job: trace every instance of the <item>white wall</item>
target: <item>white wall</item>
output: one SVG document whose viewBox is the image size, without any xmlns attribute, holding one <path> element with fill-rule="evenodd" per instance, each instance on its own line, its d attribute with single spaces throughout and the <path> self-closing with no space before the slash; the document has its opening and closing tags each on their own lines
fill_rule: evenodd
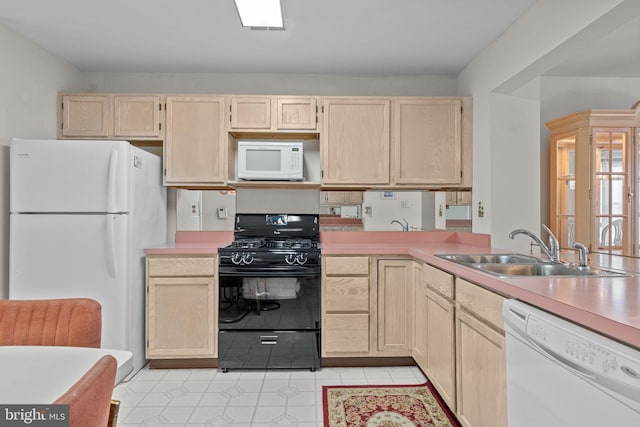
<svg viewBox="0 0 640 427">
<path fill-rule="evenodd" d="M 0 68 L 0 299 L 6 299 L 8 295 L 9 199 L 9 141 L 11 137 L 34 138 L 56 138 L 56 100 L 57 92 L 63 90 L 83 91 L 81 76 L 79 71 L 0 25 L 0 49 L 3 59 Z"/>
<path fill-rule="evenodd" d="M 530 230 L 536 234 L 540 233 L 540 212 L 538 207 L 540 199 L 540 160 L 538 119 L 539 115 L 539 100 L 501 94 L 491 94 L 491 157 L 493 164 L 491 170 L 491 213 L 485 207 L 485 215 L 491 215 L 492 246 L 503 248 L 511 248 L 520 252 L 528 252 L 530 242 L 522 238 L 512 241 L 508 237 L 509 232 L 518 228 L 524 228 Z"/>
<path fill-rule="evenodd" d="M 261 94 L 314 95 L 409 95 L 452 96 L 456 95 L 456 76 L 369 76 L 347 75 L 291 74 L 182 74 L 160 73 L 84 73 L 85 84 L 91 92 L 149 92 L 174 93 Z"/>
<path fill-rule="evenodd" d="M 538 163 L 540 142 L 539 134 L 541 115 L 527 98 L 514 93 L 578 52 L 585 53 L 593 41 L 613 31 L 619 26 L 640 15 L 640 3 L 636 0 L 539 0 L 502 35 L 471 62 L 458 77 L 458 94 L 472 96 L 474 100 L 473 149 L 473 207 L 482 202 L 485 214 L 483 219 L 477 216 L 477 209 L 473 209 L 473 231 L 491 234 L 494 243 L 503 239 L 503 229 L 510 226 L 503 221 L 513 212 L 513 202 L 493 186 L 509 180 L 511 188 L 525 188 L 539 196 L 541 187 L 539 173 L 518 173 L 514 175 L 513 171 L 532 171 L 531 161 Z M 528 198 L 520 197 L 518 210 L 523 214 L 518 220 L 535 228 L 539 227 L 541 207 L 540 196 Z M 528 131 L 534 130 L 534 134 L 522 134 L 519 143 L 524 150 L 536 157 L 520 156 L 505 158 L 503 149 L 509 150 L 508 139 L 514 132 L 509 126 Z M 511 108 L 525 115 L 521 117 L 499 118 Z M 505 246 L 519 250 L 519 242 L 505 241 Z M 512 94 L 511 98 L 495 97 L 495 93 Z"/>
<path fill-rule="evenodd" d="M 391 224 L 391 221 L 397 220 L 404 224 L 406 219 L 411 229 L 421 229 L 423 216 L 422 211 L 423 199 L 422 192 L 400 191 L 393 191 L 389 192 L 379 191 L 365 191 L 363 194 L 363 212 L 362 219 L 364 231 L 402 231 L 402 227 L 397 224 Z"/>
</svg>

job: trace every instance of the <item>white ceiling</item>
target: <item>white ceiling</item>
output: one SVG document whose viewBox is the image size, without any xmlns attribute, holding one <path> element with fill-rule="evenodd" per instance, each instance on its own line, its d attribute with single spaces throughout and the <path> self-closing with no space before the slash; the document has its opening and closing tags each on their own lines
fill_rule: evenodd
<svg viewBox="0 0 640 427">
<path fill-rule="evenodd" d="M 490 44 L 533 4 L 536 0 L 282 0 L 287 31 L 259 31 L 242 28 L 232 0 L 0 0 L 0 25 L 6 26 L 83 71 L 226 73 L 289 73 L 402 75 L 457 74 L 483 49 Z M 640 77 L 640 19 L 636 19 L 567 61 L 547 72 L 552 75 L 619 77 Z"/>
<path fill-rule="evenodd" d="M 282 0 L 287 31 L 256 31 L 241 27 L 233 0 L 0 0 L 0 22 L 83 71 L 180 72 L 203 72 L 309 73 L 401 75 L 422 74 L 458 74 L 483 48 L 495 41 L 535 0 Z"/>
</svg>

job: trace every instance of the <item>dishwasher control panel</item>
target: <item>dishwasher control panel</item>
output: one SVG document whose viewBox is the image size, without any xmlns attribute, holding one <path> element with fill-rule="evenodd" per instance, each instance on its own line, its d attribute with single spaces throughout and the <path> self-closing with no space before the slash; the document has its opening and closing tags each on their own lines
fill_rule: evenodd
<svg viewBox="0 0 640 427">
<path fill-rule="evenodd" d="M 548 322 L 533 315 L 529 315 L 527 322 L 527 333 L 533 341 L 546 350 L 564 358 L 575 365 L 574 370 L 584 366 L 594 373 L 599 373 L 632 384 L 640 385 L 640 359 L 633 360 L 624 356 L 613 349 L 608 345 L 594 342 L 577 335 L 559 325 Z M 605 337 L 598 337 L 599 342 Z"/>
<path fill-rule="evenodd" d="M 509 330 L 536 347 L 550 359 L 562 364 L 577 375 L 599 382 L 604 383 L 609 387 L 626 389 L 628 387 L 638 389 L 640 385 L 640 351 L 624 345 L 607 337 L 603 336 L 578 325 L 545 312 L 534 307 L 519 304 L 518 306 L 505 306 L 503 311 L 505 322 Z"/>
</svg>

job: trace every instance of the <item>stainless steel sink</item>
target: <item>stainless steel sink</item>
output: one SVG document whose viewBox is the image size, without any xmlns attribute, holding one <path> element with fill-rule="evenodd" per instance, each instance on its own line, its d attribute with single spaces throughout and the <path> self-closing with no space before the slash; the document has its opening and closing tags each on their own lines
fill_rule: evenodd
<svg viewBox="0 0 640 427">
<path fill-rule="evenodd" d="M 541 260 L 535 257 L 531 256 L 510 253 L 494 254 L 436 254 L 438 257 L 462 264 L 512 264 L 516 263 L 521 264 L 529 264 L 542 262 Z"/>
<path fill-rule="evenodd" d="M 538 277 L 571 276 L 575 277 L 584 276 L 607 276 L 611 277 L 628 275 L 627 273 L 600 269 L 593 269 L 586 267 L 581 267 L 571 264 L 563 264 L 544 260 L 531 256 L 511 253 L 493 254 L 436 254 L 438 257 L 487 273 L 502 277 L 510 277 L 514 278 L 529 277 Z"/>
<path fill-rule="evenodd" d="M 505 277 L 526 277 L 557 276 L 623 276 L 626 274 L 607 270 L 593 269 L 571 265 L 539 262 L 541 263 L 529 264 L 477 264 L 472 266 L 482 271 Z"/>
</svg>

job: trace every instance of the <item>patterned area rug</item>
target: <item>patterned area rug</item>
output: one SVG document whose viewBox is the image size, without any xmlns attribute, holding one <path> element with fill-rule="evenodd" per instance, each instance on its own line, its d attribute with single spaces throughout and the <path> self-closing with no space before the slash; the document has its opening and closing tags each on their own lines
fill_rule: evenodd
<svg viewBox="0 0 640 427">
<path fill-rule="evenodd" d="M 428 426 L 439 427 L 459 427 L 460 425 L 443 402 L 431 384 L 428 382 L 420 385 L 348 386 L 323 386 L 323 400 L 324 422 L 325 427 L 424 427 Z"/>
</svg>

